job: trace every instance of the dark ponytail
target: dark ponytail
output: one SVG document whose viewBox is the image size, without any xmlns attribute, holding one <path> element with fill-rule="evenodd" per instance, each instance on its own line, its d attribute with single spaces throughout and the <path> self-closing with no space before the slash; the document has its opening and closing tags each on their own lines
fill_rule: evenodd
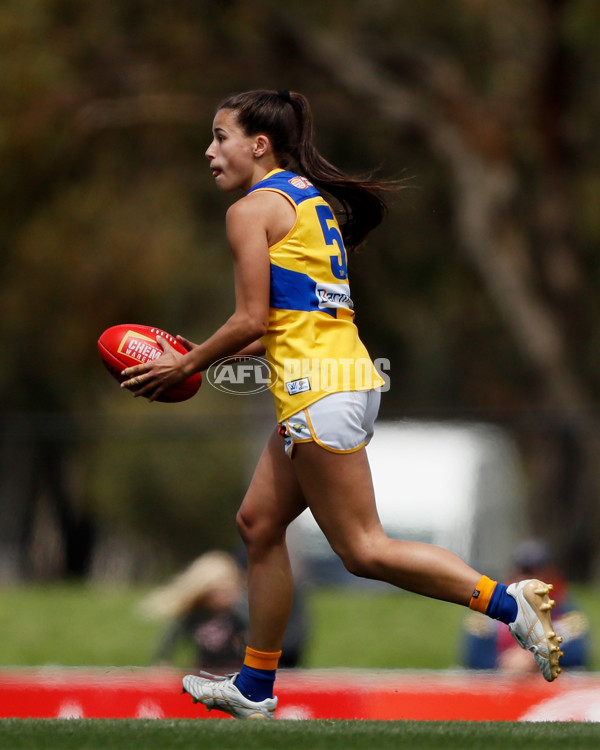
<svg viewBox="0 0 600 750">
<path fill-rule="evenodd" d="M 294 167 L 318 188 L 328 193 L 339 203 L 342 213 L 340 226 L 346 248 L 350 252 L 358 248 L 372 230 L 380 224 L 387 212 L 387 207 L 382 195 L 387 183 L 371 180 L 364 180 L 348 177 L 320 155 L 313 142 L 313 116 L 307 99 L 301 94 L 284 89 L 277 91 L 260 90 L 248 92 L 231 97 L 220 104 L 219 109 L 236 110 L 238 121 L 247 135 L 265 134 L 269 136 L 276 157 L 280 166 L 284 168 Z"/>
</svg>

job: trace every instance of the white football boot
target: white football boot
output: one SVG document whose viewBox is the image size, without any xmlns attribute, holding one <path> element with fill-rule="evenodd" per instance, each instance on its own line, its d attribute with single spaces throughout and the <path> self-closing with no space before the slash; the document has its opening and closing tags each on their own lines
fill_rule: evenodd
<svg viewBox="0 0 600 750">
<path fill-rule="evenodd" d="M 217 709 L 229 714 L 236 718 L 242 719 L 249 718 L 259 718 L 274 719 L 275 710 L 277 705 L 277 697 L 269 698 L 259 702 L 252 701 L 243 696 L 234 683 L 237 673 L 224 676 L 210 675 L 203 673 L 208 677 L 201 677 L 193 675 L 186 675 L 183 679 L 183 690 L 190 695 L 195 703 L 199 702 L 204 704 L 208 710 Z"/>
<path fill-rule="evenodd" d="M 553 588 L 551 584 L 546 584 L 536 578 L 513 583 L 507 587 L 507 593 L 517 601 L 518 611 L 517 616 L 514 622 L 508 625 L 509 630 L 519 645 L 523 648 L 531 651 L 540 670 L 547 681 L 552 681 L 557 678 L 561 671 L 559 660 L 563 654 L 559 646 L 563 639 L 555 633 L 552 623 L 550 612 L 555 603 L 548 595 Z"/>
</svg>

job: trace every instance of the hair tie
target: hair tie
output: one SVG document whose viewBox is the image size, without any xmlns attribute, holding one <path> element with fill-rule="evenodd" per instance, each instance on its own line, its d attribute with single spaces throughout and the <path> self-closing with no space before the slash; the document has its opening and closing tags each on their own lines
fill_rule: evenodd
<svg viewBox="0 0 600 750">
<path fill-rule="evenodd" d="M 277 94 L 283 101 L 287 103 L 292 104 L 292 102 L 290 92 L 288 89 L 279 89 L 278 91 L 277 89 Z"/>
</svg>

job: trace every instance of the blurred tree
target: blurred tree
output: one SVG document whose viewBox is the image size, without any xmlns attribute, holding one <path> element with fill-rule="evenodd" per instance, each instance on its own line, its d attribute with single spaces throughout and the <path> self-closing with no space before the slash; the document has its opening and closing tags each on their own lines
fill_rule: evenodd
<svg viewBox="0 0 600 750">
<path fill-rule="evenodd" d="M 448 14 L 461 9 L 480 50 L 472 49 L 468 35 L 456 39 L 456 48 L 428 43 L 393 44 L 384 29 L 398 28 L 402 20 L 423 23 L 422 32 L 430 32 L 441 20 L 427 22 L 425 3 L 421 3 L 422 15 L 406 4 L 356 5 L 363 18 L 354 18 L 351 43 L 337 30 L 313 28 L 279 7 L 274 34 L 289 41 L 305 62 L 327 73 L 332 90 L 343 91 L 361 110 L 422 142 L 448 171 L 456 242 L 475 269 L 509 336 L 506 345 L 517 349 L 529 377 L 515 382 L 513 403 L 497 404 L 493 393 L 472 393 L 473 403 L 486 407 L 518 405 L 552 410 L 553 416 L 544 422 L 553 435 L 555 462 L 533 511 L 544 520 L 570 574 L 579 578 L 589 574 L 597 547 L 598 497 L 598 437 L 590 413 L 597 369 L 587 370 L 589 346 L 597 347 L 597 328 L 592 325 L 597 309 L 589 265 L 586 237 L 578 234 L 573 205 L 585 157 L 572 126 L 580 113 L 572 95 L 581 58 L 566 35 L 577 3 L 560 0 L 525 3 L 450 3 L 439 13 L 448 30 L 455 26 Z M 375 283 L 380 291 L 390 286 L 383 263 Z M 475 350 L 468 355 L 477 371 L 483 351 Z M 397 307 L 383 305 L 379 313 L 397 316 Z M 478 401 L 478 396 L 492 396 L 492 401 Z"/>
</svg>

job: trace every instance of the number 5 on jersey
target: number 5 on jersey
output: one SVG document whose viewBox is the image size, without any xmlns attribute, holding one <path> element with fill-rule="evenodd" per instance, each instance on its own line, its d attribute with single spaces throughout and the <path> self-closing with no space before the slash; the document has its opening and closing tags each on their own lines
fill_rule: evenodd
<svg viewBox="0 0 600 750">
<path fill-rule="evenodd" d="M 326 205 L 320 205 L 315 207 L 326 245 L 332 245 L 337 244 L 340 254 L 330 256 L 331 270 L 336 279 L 342 280 L 347 279 L 347 267 L 346 254 L 341 234 L 336 224 L 334 215 L 330 207 Z M 328 222 L 334 222 L 333 226 L 330 226 Z"/>
</svg>

